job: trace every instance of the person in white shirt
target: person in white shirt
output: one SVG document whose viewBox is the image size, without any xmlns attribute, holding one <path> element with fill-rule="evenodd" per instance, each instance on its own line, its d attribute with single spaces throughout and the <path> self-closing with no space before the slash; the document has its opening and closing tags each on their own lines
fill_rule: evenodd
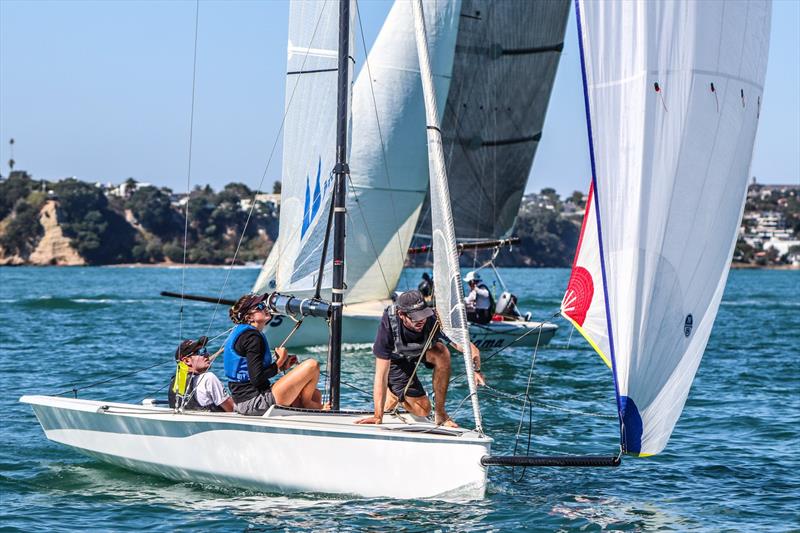
<svg viewBox="0 0 800 533">
<path fill-rule="evenodd" d="M 180 405 L 184 410 L 192 410 L 226 412 L 231 412 L 235 409 L 233 399 L 225 393 L 222 383 L 213 373 L 207 371 L 211 364 L 208 352 L 205 347 L 209 339 L 204 336 L 196 341 L 190 339 L 184 340 L 176 351 L 175 356 L 178 366 L 178 370 L 170 383 L 168 394 L 170 407 L 175 408 Z M 187 372 L 182 392 L 176 384 L 176 378 L 182 371 Z M 181 364 L 186 366 L 181 370 Z"/>
<path fill-rule="evenodd" d="M 469 292 L 465 298 L 468 321 L 473 323 L 486 324 L 491 321 L 494 306 L 491 294 L 487 286 L 483 283 L 479 274 L 473 271 L 467 273 L 464 279 L 468 284 L 469 288 Z"/>
</svg>

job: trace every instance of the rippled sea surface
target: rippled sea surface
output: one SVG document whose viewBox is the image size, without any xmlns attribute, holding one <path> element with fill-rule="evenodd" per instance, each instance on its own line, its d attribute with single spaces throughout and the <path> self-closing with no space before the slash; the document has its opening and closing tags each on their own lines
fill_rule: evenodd
<svg viewBox="0 0 800 533">
<path fill-rule="evenodd" d="M 800 488 L 800 271 L 732 271 L 712 336 L 683 414 L 665 452 L 651 459 L 626 459 L 618 469 L 492 469 L 486 499 L 476 502 L 407 501 L 266 494 L 170 481 L 109 466 L 46 440 L 30 408 L 16 401 L 24 393 L 58 393 L 76 386 L 101 383 L 78 392 L 83 398 L 138 402 L 145 397 L 164 396 L 172 353 L 180 336 L 179 301 L 158 296 L 160 290 L 180 291 L 183 274 L 179 268 L 0 268 L 0 437 L 0 529 L 19 530 L 291 530 L 302 529 L 443 531 L 462 530 L 748 530 L 781 531 L 799 530 Z M 531 390 L 536 403 L 532 416 L 531 453 L 614 454 L 618 444 L 611 373 L 585 343 L 563 320 L 551 345 L 537 351 Z M 569 274 L 568 270 L 504 269 L 500 274 L 536 319 L 550 317 L 557 309 Z M 497 390 L 516 396 L 525 390 L 534 353 L 529 347 L 504 350 L 483 365 L 488 382 Z M 486 429 L 496 440 L 494 453 L 512 453 L 521 413 L 519 401 L 494 393 L 481 395 Z M 186 293 L 236 295 L 249 289 L 259 271 L 194 268 L 185 270 Z M 188 337 L 227 329 L 226 308 L 186 302 L 182 327 Z M 368 345 L 347 347 L 342 380 L 360 389 L 370 390 L 373 362 Z M 371 398 L 353 387 L 343 387 L 343 406 L 370 409 Z M 466 393 L 462 379 L 453 386 L 447 401 L 452 414 Z M 416 285 L 421 271 L 409 270 L 400 285 Z M 469 409 L 453 414 L 463 425 L 471 422 Z M 518 446 L 528 446 L 527 414 Z M 325 360 L 322 350 L 311 349 L 300 355 Z M 454 358 L 455 372 L 464 367 Z"/>
</svg>

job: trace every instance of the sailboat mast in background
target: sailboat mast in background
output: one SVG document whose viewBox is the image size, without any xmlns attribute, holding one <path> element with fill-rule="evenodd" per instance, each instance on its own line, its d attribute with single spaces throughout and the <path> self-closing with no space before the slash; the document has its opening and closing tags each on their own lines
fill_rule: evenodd
<svg viewBox="0 0 800 533">
<path fill-rule="evenodd" d="M 338 410 L 340 401 L 340 379 L 344 282 L 346 207 L 346 181 L 349 171 L 347 156 L 348 92 L 350 78 L 349 73 L 350 0 L 339 0 L 339 25 L 340 23 L 338 59 L 336 164 L 334 168 L 334 201 L 333 227 L 334 233 L 332 307 L 328 361 L 329 388 L 328 393 L 331 410 Z"/>
</svg>

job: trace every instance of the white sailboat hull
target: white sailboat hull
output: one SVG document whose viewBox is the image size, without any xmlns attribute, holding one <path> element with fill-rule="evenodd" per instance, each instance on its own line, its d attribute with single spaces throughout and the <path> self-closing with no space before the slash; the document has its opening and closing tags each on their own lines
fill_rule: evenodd
<svg viewBox="0 0 800 533">
<path fill-rule="evenodd" d="M 262 417 L 247 417 L 231 413 L 204 413 L 178 414 L 166 408 L 42 396 L 23 396 L 20 401 L 31 405 L 48 438 L 108 463 L 141 472 L 178 480 L 244 488 L 263 491 L 327 493 L 367 497 L 480 499 L 484 496 L 487 471 L 480 463 L 481 457 L 490 453 L 492 439 L 468 430 L 443 430 L 423 419 L 409 416 L 387 417 L 381 426 L 355 425 L 354 421 L 364 415 L 293 411 L 274 408 Z"/>
<path fill-rule="evenodd" d="M 488 324 L 471 324 L 469 330 L 470 339 L 481 350 L 503 348 L 510 345 L 517 347 L 526 347 L 543 346 L 548 344 L 558 329 L 557 325 L 549 322 L 521 321 L 492 322 Z M 380 301 L 360 304 L 346 305 L 343 320 L 343 337 L 351 344 L 373 344 L 383 310 L 387 302 Z M 329 336 L 328 325 L 326 321 L 309 317 L 285 346 L 292 348 L 323 345 L 327 347 Z M 277 344 L 287 336 L 294 325 L 293 321 L 284 317 L 275 317 L 266 330 L 272 343 Z"/>
</svg>

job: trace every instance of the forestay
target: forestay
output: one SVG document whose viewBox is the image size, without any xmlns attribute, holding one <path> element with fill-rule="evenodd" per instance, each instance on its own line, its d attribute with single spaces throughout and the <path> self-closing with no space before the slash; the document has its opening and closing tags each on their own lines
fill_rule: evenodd
<svg viewBox="0 0 800 533">
<path fill-rule="evenodd" d="M 481 419 L 472 366 L 471 347 L 459 265 L 459 260 L 452 217 L 436 97 L 431 71 L 422 2 L 415 0 L 413 4 L 416 39 L 425 104 L 431 204 L 432 242 L 434 253 L 434 284 L 436 307 L 443 332 L 463 348 L 466 372 L 472 403 L 476 429 L 481 430 Z"/>
<path fill-rule="evenodd" d="M 505 238 L 512 231 L 542 132 L 546 113 L 562 48 L 569 11 L 569 0 L 538 2 L 463 0 L 452 77 L 442 121 L 442 133 L 456 237 L 460 241 Z M 427 199 L 415 233 L 424 239 L 430 236 L 430 203 Z"/>
<path fill-rule="evenodd" d="M 712 329 L 727 278 L 745 198 L 747 179 L 761 103 L 767 58 L 771 7 L 768 1 L 754 0 L 737 2 L 579 1 L 577 5 L 593 174 L 583 226 L 570 281 L 562 305 L 562 312 L 583 334 L 613 369 L 624 452 L 645 456 L 663 450 L 680 415 Z"/>
<path fill-rule="evenodd" d="M 339 25 L 337 0 L 293 0 L 290 5 L 283 150 L 283 164 L 279 236 L 256 284 L 258 290 L 277 290 L 294 293 L 309 291 L 316 287 L 332 192 L 336 131 L 337 60 Z M 331 287 L 332 252 L 328 252 L 323 287 Z"/>
</svg>

